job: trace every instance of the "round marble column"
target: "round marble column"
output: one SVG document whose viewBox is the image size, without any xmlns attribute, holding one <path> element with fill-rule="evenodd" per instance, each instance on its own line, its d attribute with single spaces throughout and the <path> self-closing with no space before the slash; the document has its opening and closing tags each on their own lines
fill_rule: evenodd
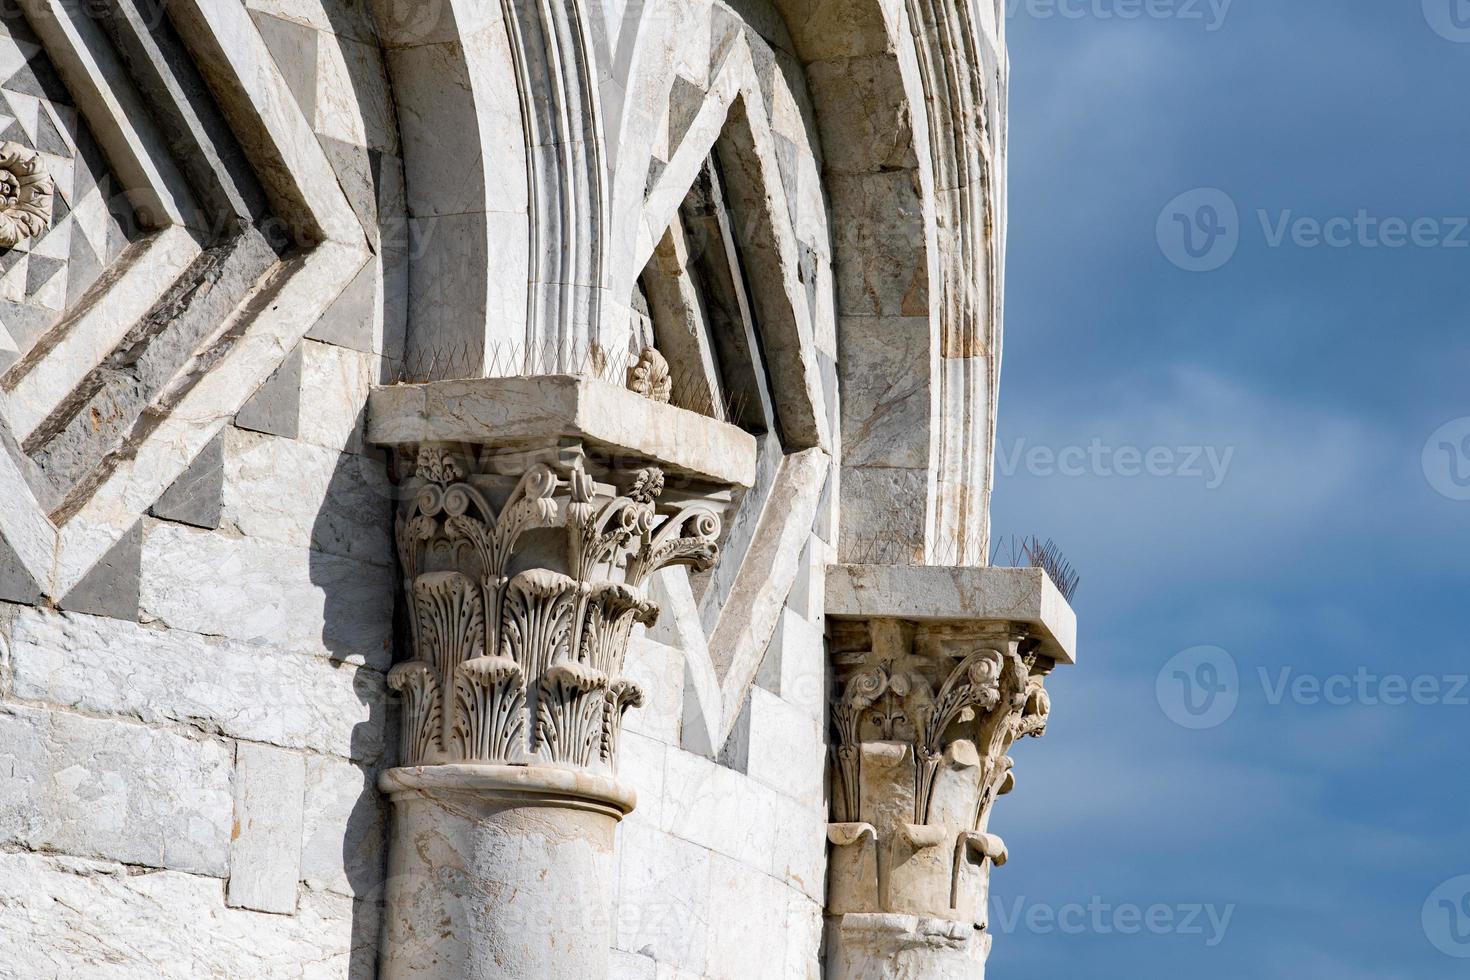
<svg viewBox="0 0 1470 980">
<path fill-rule="evenodd" d="M 543 766 L 448 764 L 391 769 L 381 776 L 380 787 L 394 805 L 381 968 L 382 980 L 598 980 L 607 976 L 615 879 L 613 858 L 615 825 L 635 806 L 634 793 L 609 776 Z"/>
</svg>

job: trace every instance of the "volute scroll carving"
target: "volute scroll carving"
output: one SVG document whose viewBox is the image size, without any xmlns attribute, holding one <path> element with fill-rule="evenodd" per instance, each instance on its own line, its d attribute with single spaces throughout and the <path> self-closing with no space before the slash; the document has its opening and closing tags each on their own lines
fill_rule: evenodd
<svg viewBox="0 0 1470 980">
<path fill-rule="evenodd" d="M 476 471 L 475 456 L 434 444 L 418 447 L 409 464 L 395 531 L 407 602 L 412 659 L 393 668 L 388 683 L 403 695 L 403 765 L 458 763 L 536 765 L 614 771 L 623 716 L 644 701 L 642 691 L 621 672 L 634 625 L 653 625 L 660 610 L 643 592 L 649 575 L 677 564 L 705 571 L 716 561 L 721 524 L 719 512 L 699 500 L 671 506 L 663 501 L 665 474 L 656 466 L 593 474 L 584 454 L 575 448 L 527 465 L 519 475 Z"/>
<path fill-rule="evenodd" d="M 990 867 L 1006 863 L 1008 850 L 988 828 L 993 803 L 1015 784 L 1008 752 L 1017 739 L 1042 735 L 1051 706 L 1043 684 L 1054 663 L 1040 655 L 1025 626 L 1008 623 L 920 624 L 879 618 L 834 623 L 832 643 L 837 689 L 833 712 L 832 912 L 897 914 L 980 924 Z"/>
</svg>

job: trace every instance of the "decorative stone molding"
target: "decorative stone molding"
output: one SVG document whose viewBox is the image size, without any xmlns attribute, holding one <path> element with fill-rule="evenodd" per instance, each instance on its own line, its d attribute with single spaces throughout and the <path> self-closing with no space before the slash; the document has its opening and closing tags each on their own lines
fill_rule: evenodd
<svg viewBox="0 0 1470 980">
<path fill-rule="evenodd" d="M 591 378 L 546 377 L 489 379 L 376 389 L 369 402 L 368 439 L 395 450 L 400 498 L 396 525 L 409 653 L 389 674 L 389 685 L 402 695 L 401 767 L 384 772 L 379 786 L 395 803 L 381 976 L 387 979 L 477 980 L 606 975 L 612 902 L 614 830 L 636 799 L 615 775 L 623 715 L 643 702 L 644 694 L 622 671 L 634 626 L 653 624 L 659 608 L 643 591 L 651 574 L 675 565 L 707 570 L 715 560 L 724 512 L 754 477 L 755 440 L 737 429 Z"/>
<path fill-rule="evenodd" d="M 612 770 L 624 712 L 643 702 L 643 692 L 620 672 L 634 624 L 653 625 L 659 608 L 642 592 L 650 573 L 674 564 L 705 570 L 715 562 L 721 521 L 715 507 L 700 500 L 659 509 L 666 476 L 654 466 L 592 475 L 584 450 L 564 450 L 554 462 L 531 462 L 506 496 L 496 492 L 507 476 L 473 473 L 466 461 L 444 445 L 420 446 L 397 521 L 396 535 L 412 635 L 413 659 L 393 667 L 388 684 L 404 695 L 402 761 L 409 766 L 454 763 L 543 764 Z"/>
<path fill-rule="evenodd" d="M 979 979 L 990 944 L 985 921 L 990 869 L 1008 861 L 1007 845 L 988 829 L 995 801 L 1016 785 L 1010 753 L 1017 740 L 1044 734 L 1051 707 L 1043 681 L 1058 662 L 1071 662 L 1075 619 L 1047 578 L 1037 569 L 835 566 L 828 579 L 829 646 L 836 690 L 832 711 L 832 813 L 828 908 L 833 973 L 835 979 L 910 976 Z M 945 580 L 955 601 L 944 609 Z"/>
<path fill-rule="evenodd" d="M 648 345 L 641 352 L 639 359 L 628 371 L 627 385 L 628 389 L 662 403 L 669 403 L 672 391 L 672 381 L 669 363 L 657 349 Z"/>
<path fill-rule="evenodd" d="M 46 173 L 39 154 L 17 143 L 7 141 L 0 145 L 0 247 L 12 248 L 24 241 L 43 235 L 51 223 L 54 197 L 54 179 Z"/>
</svg>

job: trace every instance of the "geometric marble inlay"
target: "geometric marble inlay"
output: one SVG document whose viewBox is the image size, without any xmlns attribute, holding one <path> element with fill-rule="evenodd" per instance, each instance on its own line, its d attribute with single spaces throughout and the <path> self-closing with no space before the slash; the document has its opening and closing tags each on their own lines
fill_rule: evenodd
<svg viewBox="0 0 1470 980">
<path fill-rule="evenodd" d="M 129 202 L 121 195 L 101 150 L 14 0 L 0 0 L 0 141 L 12 142 L 40 156 L 40 167 L 55 183 L 50 226 L 40 235 L 24 239 L 11 248 L 0 249 L 0 371 L 24 354 L 48 331 L 138 234 Z"/>
</svg>

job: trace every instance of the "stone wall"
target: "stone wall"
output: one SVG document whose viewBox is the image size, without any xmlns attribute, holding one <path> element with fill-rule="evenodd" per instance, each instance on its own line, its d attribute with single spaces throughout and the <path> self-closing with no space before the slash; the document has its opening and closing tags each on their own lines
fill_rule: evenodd
<svg viewBox="0 0 1470 980">
<path fill-rule="evenodd" d="M 639 799 L 618 830 L 611 975 L 622 980 L 820 978 L 829 822 L 825 576 L 837 558 L 905 563 L 983 554 L 998 351 L 1005 45 L 992 0 L 959 18 L 984 49 L 982 63 L 944 87 L 942 26 L 921 21 L 919 3 L 672 0 L 582 6 L 582 33 L 535 21 L 537 5 L 451 0 L 128 0 L 109 5 L 7 0 L 0 7 L 0 90 L 16 119 L 0 127 L 55 172 L 56 208 L 45 235 L 0 253 L 0 976 L 112 980 L 376 977 L 391 815 L 377 778 L 398 761 L 401 700 L 386 675 L 407 652 L 390 455 L 366 435 L 373 386 L 516 374 L 590 374 L 748 433 L 757 446 L 751 478 L 721 499 L 728 508 L 714 569 L 659 571 L 649 591 L 662 614 L 633 633 L 625 669 L 646 699 L 626 717 L 619 773 Z"/>
</svg>

